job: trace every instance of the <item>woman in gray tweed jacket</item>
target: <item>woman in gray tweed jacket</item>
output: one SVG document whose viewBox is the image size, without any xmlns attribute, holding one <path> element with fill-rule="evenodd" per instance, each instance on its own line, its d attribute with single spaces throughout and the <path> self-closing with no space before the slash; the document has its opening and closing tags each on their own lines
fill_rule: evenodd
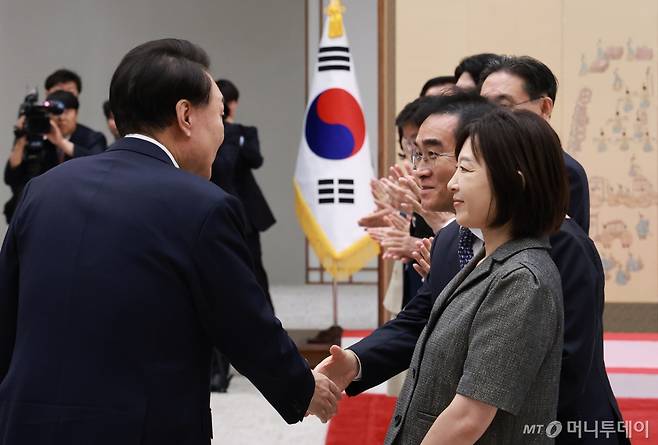
<svg viewBox="0 0 658 445">
<path fill-rule="evenodd" d="M 563 312 L 560 275 L 549 254 L 548 235 L 558 229 L 565 216 L 568 202 L 568 185 L 559 138 L 545 121 L 531 112 L 496 109 L 458 133 L 457 151 L 458 167 L 448 187 L 453 191 L 457 222 L 464 228 L 482 228 L 485 246 L 445 288 L 435 302 L 428 322 L 417 343 L 412 360 L 386 439 L 386 444 L 506 444 L 551 443 L 558 426 L 552 423 L 556 418 L 563 332 Z"/>
</svg>

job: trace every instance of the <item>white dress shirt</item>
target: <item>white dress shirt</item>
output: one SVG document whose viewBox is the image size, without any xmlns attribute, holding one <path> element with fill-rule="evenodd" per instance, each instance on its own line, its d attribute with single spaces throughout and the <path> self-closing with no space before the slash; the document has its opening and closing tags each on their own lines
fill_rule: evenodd
<svg viewBox="0 0 658 445">
<path fill-rule="evenodd" d="M 157 146 L 165 152 L 172 162 L 176 168 L 180 168 L 178 164 L 173 156 L 169 150 L 162 144 L 158 141 L 148 136 L 142 134 L 132 133 L 134 134 L 129 134 L 124 137 L 137 138 L 151 143 Z"/>
</svg>

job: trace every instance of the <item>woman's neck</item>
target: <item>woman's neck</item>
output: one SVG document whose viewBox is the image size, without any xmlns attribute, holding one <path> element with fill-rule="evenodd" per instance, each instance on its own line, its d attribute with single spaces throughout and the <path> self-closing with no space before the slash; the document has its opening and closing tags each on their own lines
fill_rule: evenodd
<svg viewBox="0 0 658 445">
<path fill-rule="evenodd" d="M 482 229 L 484 240 L 485 258 L 489 256 L 494 252 L 501 246 L 513 238 L 508 223 L 503 226 L 494 228 L 486 228 Z"/>
</svg>

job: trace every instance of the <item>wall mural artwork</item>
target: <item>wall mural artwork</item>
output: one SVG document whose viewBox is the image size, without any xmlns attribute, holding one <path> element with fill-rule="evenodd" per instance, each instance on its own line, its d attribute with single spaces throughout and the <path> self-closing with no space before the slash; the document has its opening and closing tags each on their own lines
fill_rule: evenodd
<svg viewBox="0 0 658 445">
<path fill-rule="evenodd" d="M 568 134 L 565 149 L 582 163 L 588 172 L 590 189 L 591 219 L 590 237 L 594 240 L 602 259 L 608 292 L 623 295 L 622 289 L 635 285 L 637 290 L 644 288 L 655 293 L 658 262 L 656 251 L 657 240 L 655 231 L 658 208 L 658 172 L 656 131 L 658 126 L 654 49 L 638 39 L 630 37 L 624 40 L 608 42 L 601 38 L 597 39 L 589 50 L 580 52 L 580 63 L 571 65 L 576 71 L 569 76 L 573 105 L 571 117 L 567 122 Z"/>
</svg>

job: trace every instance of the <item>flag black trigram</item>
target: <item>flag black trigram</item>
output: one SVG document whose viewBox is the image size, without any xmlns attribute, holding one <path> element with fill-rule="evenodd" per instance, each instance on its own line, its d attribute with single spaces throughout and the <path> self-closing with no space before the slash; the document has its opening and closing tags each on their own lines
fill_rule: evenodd
<svg viewBox="0 0 658 445">
<path fill-rule="evenodd" d="M 350 71 L 350 55 L 348 47 L 338 46 L 328 46 L 319 48 L 318 63 L 318 71 L 326 71 L 339 70 Z"/>
<path fill-rule="evenodd" d="M 354 204 L 354 195 L 355 191 L 353 179 L 318 179 L 318 200 L 319 204 L 335 204 L 336 202 L 342 204 Z"/>
</svg>

